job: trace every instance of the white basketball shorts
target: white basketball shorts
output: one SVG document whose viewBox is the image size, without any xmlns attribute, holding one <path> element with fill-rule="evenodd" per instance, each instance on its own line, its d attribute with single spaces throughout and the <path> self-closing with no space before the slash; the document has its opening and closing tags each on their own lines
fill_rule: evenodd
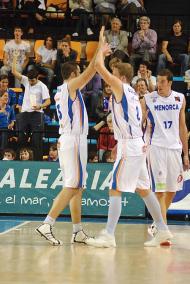
<svg viewBox="0 0 190 284">
<path fill-rule="evenodd" d="M 59 148 L 58 152 L 59 156 L 60 166 L 63 172 L 64 180 L 64 187 L 75 188 L 84 188 L 86 185 L 86 181 L 87 151 L 87 137 L 84 135 L 77 135 L 63 134 L 59 139 Z"/>
<path fill-rule="evenodd" d="M 183 171 L 181 154 L 181 150 L 169 149 L 162 147 L 151 145 L 148 152 L 148 166 L 150 173 L 152 190 L 156 192 L 175 192 L 181 189 L 182 189 L 183 181 Z"/>
</svg>

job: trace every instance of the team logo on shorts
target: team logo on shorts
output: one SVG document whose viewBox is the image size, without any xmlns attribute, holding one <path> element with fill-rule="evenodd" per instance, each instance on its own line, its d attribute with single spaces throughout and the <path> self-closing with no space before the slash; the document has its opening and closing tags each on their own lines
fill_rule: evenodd
<svg viewBox="0 0 190 284">
<path fill-rule="evenodd" d="M 178 184 L 179 183 L 182 182 L 183 178 L 184 177 L 180 174 L 177 179 Z"/>
</svg>

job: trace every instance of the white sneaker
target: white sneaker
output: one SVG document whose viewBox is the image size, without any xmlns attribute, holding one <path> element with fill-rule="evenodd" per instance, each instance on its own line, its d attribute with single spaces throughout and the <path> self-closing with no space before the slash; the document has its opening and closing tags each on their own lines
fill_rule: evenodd
<svg viewBox="0 0 190 284">
<path fill-rule="evenodd" d="M 89 244 L 88 243 L 88 242 L 90 239 L 94 239 L 93 238 L 88 236 L 83 230 L 80 231 L 72 234 L 71 242 L 72 244 L 77 243 Z"/>
<path fill-rule="evenodd" d="M 78 33 L 76 32 L 72 34 L 73 37 L 77 37 L 78 35 Z"/>
<path fill-rule="evenodd" d="M 167 241 L 171 239 L 173 236 L 170 232 L 169 230 L 162 230 L 158 231 L 154 238 L 151 240 L 144 243 L 144 246 L 147 247 L 154 247 L 158 246 Z"/>
<path fill-rule="evenodd" d="M 115 237 L 110 234 L 105 230 L 102 230 L 100 233 L 100 234 L 97 238 L 91 239 L 90 238 L 87 242 L 88 245 L 96 247 L 102 247 L 107 248 L 112 247 L 116 247 Z"/>
<path fill-rule="evenodd" d="M 151 237 L 154 237 L 158 231 L 157 227 L 154 221 L 148 228 L 148 232 Z"/>
<path fill-rule="evenodd" d="M 94 34 L 90 28 L 87 28 L 87 35 L 93 35 Z"/>
<path fill-rule="evenodd" d="M 53 245 L 56 246 L 63 245 L 63 242 L 55 238 L 55 236 L 53 234 L 52 230 L 52 226 L 50 224 L 44 223 L 43 224 L 36 228 L 35 231 L 42 237 L 43 237 Z"/>
</svg>

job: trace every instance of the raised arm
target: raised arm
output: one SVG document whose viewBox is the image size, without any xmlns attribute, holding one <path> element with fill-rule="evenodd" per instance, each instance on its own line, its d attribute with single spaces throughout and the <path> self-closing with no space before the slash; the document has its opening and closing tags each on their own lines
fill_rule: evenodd
<svg viewBox="0 0 190 284">
<path fill-rule="evenodd" d="M 103 27 L 100 32 L 99 41 L 99 46 L 98 51 L 96 57 L 95 63 L 95 67 L 98 73 L 99 73 L 106 83 L 110 85 L 117 102 L 120 102 L 122 98 L 123 92 L 122 83 L 120 79 L 110 73 L 105 66 L 104 61 L 104 50 L 109 47 L 107 43 L 105 43 L 104 35 L 104 27 Z"/>
<path fill-rule="evenodd" d="M 16 67 L 17 59 L 19 55 L 17 52 L 14 52 L 13 59 L 12 70 L 12 74 L 19 80 L 23 79 L 22 78 L 22 74 L 18 72 Z"/>
</svg>

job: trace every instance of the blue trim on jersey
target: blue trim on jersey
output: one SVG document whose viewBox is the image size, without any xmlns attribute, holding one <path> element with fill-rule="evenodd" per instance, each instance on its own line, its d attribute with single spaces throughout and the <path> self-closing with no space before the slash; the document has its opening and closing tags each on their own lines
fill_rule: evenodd
<svg viewBox="0 0 190 284">
<path fill-rule="evenodd" d="M 117 182 L 116 177 L 120 164 L 122 159 L 120 159 L 116 168 L 113 173 L 113 180 L 112 185 L 112 189 L 115 189 L 116 191 L 117 187 Z"/>
<path fill-rule="evenodd" d="M 155 182 L 153 174 L 151 167 L 151 164 L 149 164 L 149 167 L 150 173 L 149 173 L 151 181 L 151 188 L 154 193 L 156 190 Z"/>
<path fill-rule="evenodd" d="M 84 127 L 84 102 L 80 91 L 78 90 L 77 89 L 77 93 L 79 100 L 82 111 L 82 130 Z"/>
<path fill-rule="evenodd" d="M 121 102 L 122 107 L 124 114 L 124 118 L 128 123 L 129 118 L 128 113 L 128 104 L 127 99 L 125 95 L 126 94 L 123 94 Z"/>
<path fill-rule="evenodd" d="M 190 180 L 185 180 L 187 181 L 184 181 L 183 185 L 183 189 L 181 191 L 177 191 L 173 201 L 171 202 L 177 202 L 183 199 L 189 194 L 190 194 Z"/>
<path fill-rule="evenodd" d="M 71 96 L 68 96 L 68 114 L 70 118 L 70 122 L 72 126 L 73 119 L 73 115 L 72 106 L 74 101 L 71 101 L 73 100 L 69 97 Z"/>
<path fill-rule="evenodd" d="M 115 98 L 116 97 L 112 96 L 112 114 L 114 115 L 114 119 L 117 126 L 119 129 L 119 126 L 115 115 L 114 102 Z"/>
<path fill-rule="evenodd" d="M 79 161 L 79 179 L 78 188 L 82 188 L 83 184 L 83 171 L 80 157 L 80 153 L 78 157 Z"/>
<path fill-rule="evenodd" d="M 150 144 L 153 136 L 153 135 L 155 127 L 155 123 L 154 118 L 151 111 L 150 110 L 148 106 L 147 105 L 148 113 L 148 117 L 150 120 L 152 126 L 152 130 L 150 138 Z"/>
</svg>

